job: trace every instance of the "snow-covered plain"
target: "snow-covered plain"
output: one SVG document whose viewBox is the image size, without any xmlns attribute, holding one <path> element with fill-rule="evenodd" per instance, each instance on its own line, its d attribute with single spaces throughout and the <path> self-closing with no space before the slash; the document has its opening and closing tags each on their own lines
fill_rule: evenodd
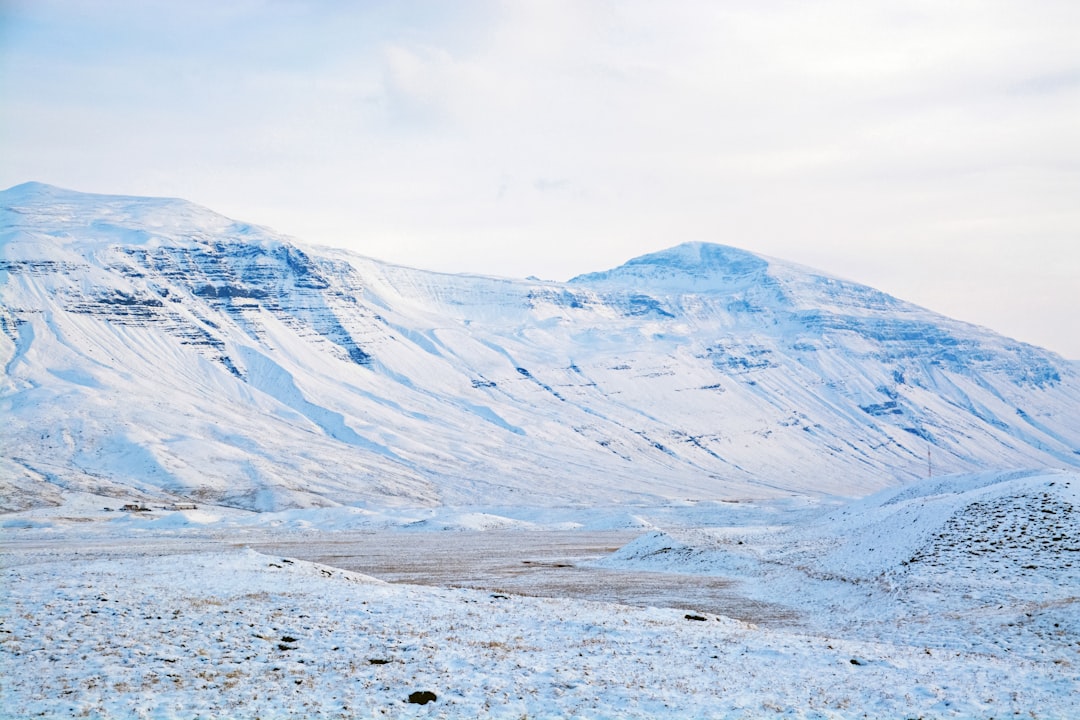
<svg viewBox="0 0 1080 720">
<path fill-rule="evenodd" d="M 634 514 L 585 509 L 535 510 L 527 527 L 493 509 L 448 510 L 440 517 L 343 516 L 340 508 L 304 511 L 305 517 L 214 508 L 133 514 L 103 511 L 100 498 L 73 495 L 63 506 L 4 515 L 0 617 L 0 673 L 4 713 L 17 717 L 443 717 L 986 718 L 1075 718 L 1080 676 L 1080 475 L 1064 472 L 1015 472 L 937 478 L 842 505 L 714 504 L 637 508 Z M 568 597 L 531 597 L 528 581 L 515 586 L 522 595 L 491 589 L 388 584 L 370 576 L 301 558 L 334 547 L 346 558 L 350 539 L 366 533 L 391 555 L 421 534 L 448 548 L 473 544 L 520 545 L 527 561 L 548 536 L 564 544 L 568 562 L 603 586 L 608 573 L 636 575 L 658 586 L 670 580 L 670 595 L 650 608 Z M 678 577 L 726 577 L 736 594 L 788 608 L 753 622 L 752 603 L 743 606 L 741 619 L 680 606 Z M 569 550 L 574 535 L 631 539 L 614 553 Z M 433 693 L 428 704 L 409 703 L 411 693 Z M 539 564 L 559 564 L 557 549 Z"/>
</svg>

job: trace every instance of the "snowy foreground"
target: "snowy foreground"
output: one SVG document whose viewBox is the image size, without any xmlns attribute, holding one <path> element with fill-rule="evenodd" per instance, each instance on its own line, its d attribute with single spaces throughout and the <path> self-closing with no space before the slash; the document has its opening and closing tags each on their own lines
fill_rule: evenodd
<svg viewBox="0 0 1080 720">
<path fill-rule="evenodd" d="M 389 584 L 369 576 L 297 558 L 296 548 L 321 546 L 346 535 L 335 512 L 337 530 L 295 530 L 293 516 L 261 517 L 265 533 L 244 535 L 242 518 L 201 510 L 142 519 L 69 507 L 4 515 L 0 616 L 0 695 L 4 717 L 444 717 L 987 718 L 1076 718 L 1080 691 L 1080 475 L 1060 472 L 966 476 L 925 482 L 838 507 L 813 510 L 735 507 L 687 510 L 681 527 L 672 509 L 640 515 L 636 538 L 615 552 L 578 565 L 602 586 L 610 573 L 674 580 L 687 575 L 727 577 L 750 608 L 757 601 L 787 608 L 756 623 L 685 607 L 673 589 L 668 607 L 639 607 L 571 598 L 528 597 L 497 590 Z M 290 554 L 235 546 L 245 538 L 267 538 L 271 524 L 291 539 Z M 383 527 L 369 530 L 390 548 L 413 532 Z M 545 530 L 490 533 L 503 544 L 515 536 L 541 538 Z M 484 532 L 433 532 L 448 545 Z M 455 515 L 457 520 L 496 522 L 494 513 Z"/>
</svg>

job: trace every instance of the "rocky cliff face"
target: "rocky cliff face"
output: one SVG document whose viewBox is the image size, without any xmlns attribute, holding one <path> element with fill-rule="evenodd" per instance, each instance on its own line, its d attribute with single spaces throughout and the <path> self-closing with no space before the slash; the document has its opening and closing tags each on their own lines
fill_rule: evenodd
<svg viewBox="0 0 1080 720">
<path fill-rule="evenodd" d="M 0 193 L 0 407 L 7 421 L 0 433 L 0 475 L 7 508 L 51 498 L 57 489 L 205 499 L 258 509 L 324 504 L 645 502 L 663 498 L 728 498 L 790 493 L 862 493 L 927 473 L 928 451 L 937 473 L 991 467 L 1080 465 L 1080 382 L 1074 365 L 1050 353 L 923 310 L 866 287 L 727 247 L 695 242 L 633 260 L 619 268 L 556 283 L 438 274 L 389 265 L 340 251 L 306 249 L 265 229 L 233 221 L 183 201 L 86 195 L 30 183 Z"/>
</svg>

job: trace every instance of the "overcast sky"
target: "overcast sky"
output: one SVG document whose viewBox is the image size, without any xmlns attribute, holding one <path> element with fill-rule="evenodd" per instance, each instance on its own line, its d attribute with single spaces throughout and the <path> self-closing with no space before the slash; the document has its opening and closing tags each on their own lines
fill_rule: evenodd
<svg viewBox="0 0 1080 720">
<path fill-rule="evenodd" d="M 756 0 L 386 1 L 0 0 L 0 187 L 37 180 L 83 191 L 184 197 L 239 219 L 273 227 L 309 243 L 347 247 L 377 258 L 428 269 L 562 280 L 687 240 L 719 242 L 802 263 L 870 285 L 934 309 L 1080 359 L 1080 2 L 1073 0 L 874 2 Z"/>
</svg>

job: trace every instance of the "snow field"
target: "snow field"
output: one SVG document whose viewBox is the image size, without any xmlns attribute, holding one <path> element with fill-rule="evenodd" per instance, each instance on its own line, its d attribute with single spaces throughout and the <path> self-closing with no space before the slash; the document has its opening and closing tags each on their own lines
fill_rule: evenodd
<svg viewBox="0 0 1080 720">
<path fill-rule="evenodd" d="M 701 718 L 1002 717 L 1073 718 L 1080 686 L 1080 477 L 1069 472 L 1028 471 L 937 478 L 834 507 L 792 502 L 768 505 L 705 503 L 653 508 L 310 509 L 261 514 L 216 507 L 169 513 L 104 512 L 106 497 L 69 493 L 62 505 L 11 513 L 0 526 L 0 711 L 15 717 L 180 718 L 200 717 Z M 371 577 L 287 556 L 362 558 L 377 542 L 394 564 L 423 567 L 410 553 L 432 553 L 452 568 L 436 580 L 451 585 L 506 565 L 522 572 L 598 541 L 586 528 L 636 528 L 641 536 L 580 572 L 599 586 L 629 575 L 643 577 L 664 609 L 582 600 L 583 591 L 566 586 L 579 599 L 523 597 L 500 590 L 498 574 L 481 590 L 385 584 Z M 690 608 L 688 598 L 722 601 L 725 594 L 761 626 Z M 672 572 L 721 580 L 716 596 L 691 596 Z M 540 577 L 524 574 L 514 587 L 538 595 Z M 427 691 L 437 698 L 424 706 L 408 702 L 411 693 Z M 497 562 L 472 566 L 487 546 Z M 258 543 L 261 551 L 230 549 L 237 542 Z M 755 602 L 771 612 L 753 615 Z"/>
<path fill-rule="evenodd" d="M 126 718 L 277 717 L 748 718 L 777 715 L 800 718 L 891 717 L 1068 717 L 1077 680 L 1073 667 L 997 656 L 765 629 L 726 618 L 661 609 L 507 596 L 486 592 L 382 584 L 372 578 L 311 563 L 243 550 L 150 558 L 120 557 L 23 565 L 3 570 L 4 603 L 0 604 L 0 670 L 4 708 L 14 716 Z M 423 706 L 406 701 L 414 691 L 432 691 L 438 700 Z"/>
</svg>

